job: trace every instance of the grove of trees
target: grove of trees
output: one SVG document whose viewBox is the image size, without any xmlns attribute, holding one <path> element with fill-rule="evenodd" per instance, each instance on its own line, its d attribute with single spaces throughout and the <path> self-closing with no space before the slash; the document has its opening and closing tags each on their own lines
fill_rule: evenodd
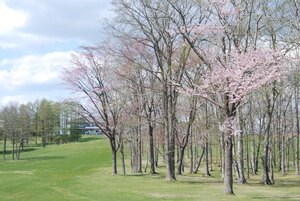
<svg viewBox="0 0 300 201">
<path fill-rule="evenodd" d="M 28 147 L 30 142 L 37 145 L 41 144 L 44 148 L 47 144 L 56 143 L 56 144 L 65 143 L 72 141 L 78 141 L 80 137 L 80 132 L 78 128 L 78 125 L 83 122 L 81 118 L 73 112 L 72 105 L 62 102 L 56 102 L 44 99 L 33 102 L 30 102 L 26 104 L 10 103 L 2 107 L 0 112 L 1 134 L 0 136 L 3 142 L 3 148 L 2 153 L 4 161 L 8 152 L 11 152 L 11 160 L 19 160 L 21 152 Z"/>
<path fill-rule="evenodd" d="M 163 166 L 166 180 L 176 180 L 177 175 L 196 174 L 202 171 L 202 175 L 208 177 L 218 170 L 224 183 L 224 194 L 234 194 L 233 183 L 245 184 L 251 176 L 261 175 L 261 184 L 272 185 L 276 180 L 275 175 L 279 173 L 283 175 L 292 174 L 299 176 L 299 139 L 300 135 L 299 108 L 300 72 L 300 0 L 112 0 L 115 16 L 112 20 L 105 22 L 106 39 L 93 46 L 83 46 L 73 56 L 69 66 L 63 70 L 62 79 L 66 87 L 74 93 L 66 103 L 60 103 L 44 100 L 26 104 L 11 104 L 2 108 L 0 117 L 2 126 L 1 131 L 3 142 L 3 156 L 5 160 L 8 141 L 12 151 L 12 159 L 19 159 L 21 151 L 29 140 L 29 136 L 34 136 L 36 140 L 40 139 L 43 147 L 50 143 L 65 141 L 59 137 L 70 129 L 76 130 L 76 122 L 84 121 L 91 122 L 108 138 L 112 156 L 112 174 L 117 174 L 119 169 L 126 175 L 126 166 L 130 167 L 131 174 L 147 172 L 154 174 L 159 173 L 159 166 Z M 64 120 L 71 120 L 72 127 L 65 126 Z"/>
<path fill-rule="evenodd" d="M 261 184 L 274 184 L 274 171 L 279 170 L 284 175 L 292 169 L 299 175 L 299 38 L 300 34 L 299 1 L 295 0 L 205 0 L 201 1 L 183 0 L 113 0 L 116 17 L 106 24 L 108 39 L 97 45 L 83 48 L 72 58 L 72 65 L 65 70 L 63 79 L 66 85 L 75 92 L 74 97 L 83 117 L 95 123 L 109 140 L 112 152 L 112 173 L 117 174 L 117 151 L 120 150 L 123 174 L 125 174 L 124 146 L 128 145 L 130 157 L 131 173 L 142 173 L 144 164 L 146 170 L 150 162 L 150 173 L 155 174 L 159 163 L 166 165 L 166 180 L 176 180 L 176 174 L 183 174 L 188 166 L 190 174 L 198 173 L 202 160 L 204 163 L 203 174 L 208 177 L 214 168 L 219 167 L 224 181 L 224 193 L 233 194 L 233 181 L 235 177 L 239 184 L 244 184 L 251 175 L 261 174 Z"/>
</svg>

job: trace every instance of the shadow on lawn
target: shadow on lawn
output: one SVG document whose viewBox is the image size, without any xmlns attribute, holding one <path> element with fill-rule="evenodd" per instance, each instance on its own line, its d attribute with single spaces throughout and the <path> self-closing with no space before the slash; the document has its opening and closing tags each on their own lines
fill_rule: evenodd
<svg viewBox="0 0 300 201">
<path fill-rule="evenodd" d="M 274 187 L 276 188 L 289 187 L 300 187 L 300 180 L 290 179 L 280 179 L 279 181 L 278 179 L 277 183 L 275 179 L 275 183 Z M 299 199 L 300 201 L 300 196 Z"/>
<path fill-rule="evenodd" d="M 29 148 L 23 148 L 25 149 L 21 151 L 21 153 L 34 151 L 38 149 L 39 148 L 35 148 L 31 147 Z M 12 151 L 10 150 L 6 150 L 6 152 L 5 152 L 7 155 L 12 154 Z M 1 150 L 0 153 L 1 156 L 3 154 L 3 150 Z"/>
<path fill-rule="evenodd" d="M 157 173 L 153 174 L 147 173 L 136 173 L 132 174 L 128 174 L 124 176 L 133 177 L 146 177 L 161 178 L 165 178 L 165 175 L 163 174 Z"/>
<path fill-rule="evenodd" d="M 98 140 L 105 139 L 101 136 L 91 136 L 87 137 L 83 137 L 79 139 L 79 142 L 88 142 Z"/>
<path fill-rule="evenodd" d="M 210 176 L 212 177 L 205 177 L 201 176 L 197 177 L 193 176 L 194 177 L 186 176 L 182 176 L 178 177 L 177 175 L 177 179 L 176 182 L 180 183 L 193 184 L 197 184 L 214 183 L 223 183 L 223 181 L 215 178 L 216 177 Z M 159 173 L 153 174 L 149 174 L 137 173 L 135 174 L 127 174 L 126 177 L 146 177 L 144 178 L 150 177 L 154 179 L 158 179 L 161 180 L 166 178 L 166 175 L 164 174 Z"/>
<path fill-rule="evenodd" d="M 218 183 L 219 184 L 224 182 L 221 180 L 216 180 L 218 179 L 213 180 L 209 180 L 205 179 L 205 178 L 201 180 L 203 177 L 199 177 L 201 179 L 198 180 L 183 180 L 178 182 L 189 184 L 207 184 L 209 183 L 216 184 Z"/>
<path fill-rule="evenodd" d="M 20 160 L 34 161 L 49 160 L 65 159 L 67 157 L 63 156 L 40 156 L 38 157 L 31 157 L 22 159 Z"/>
<path fill-rule="evenodd" d="M 257 197 L 252 197 L 253 200 L 263 200 L 267 199 L 278 200 L 285 200 L 283 201 L 288 200 L 300 200 L 300 199 L 299 197 L 295 197 L 291 196 L 292 197 L 282 196 L 275 196 L 277 197 L 269 196 L 255 196 Z"/>
</svg>

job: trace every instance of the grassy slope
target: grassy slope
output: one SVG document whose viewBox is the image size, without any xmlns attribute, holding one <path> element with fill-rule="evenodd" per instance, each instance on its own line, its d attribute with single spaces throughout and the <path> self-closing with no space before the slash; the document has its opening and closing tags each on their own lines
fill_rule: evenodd
<svg viewBox="0 0 300 201">
<path fill-rule="evenodd" d="M 38 148 L 33 151 L 22 153 L 20 161 L 0 160 L 0 200 L 96 200 L 111 201 L 128 200 L 132 201 L 139 200 L 232 200 L 300 200 L 300 178 L 293 176 L 277 177 L 276 184 L 272 186 L 263 186 L 258 183 L 259 177 L 251 179 L 248 185 L 234 185 L 236 196 L 224 196 L 222 192 L 222 183 L 217 176 L 210 178 L 204 178 L 199 175 L 178 177 L 178 181 L 174 182 L 166 182 L 163 175 L 156 175 L 112 176 L 110 173 L 110 153 L 108 145 L 105 139 L 89 140 L 85 142 L 68 144 L 64 145 L 52 145 L 45 148 Z"/>
</svg>

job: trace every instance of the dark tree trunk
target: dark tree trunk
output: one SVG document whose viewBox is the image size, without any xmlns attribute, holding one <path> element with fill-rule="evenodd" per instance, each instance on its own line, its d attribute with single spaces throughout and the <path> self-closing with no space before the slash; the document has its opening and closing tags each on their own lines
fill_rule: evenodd
<svg viewBox="0 0 300 201">
<path fill-rule="evenodd" d="M 21 147 L 22 143 L 21 142 L 17 148 L 16 157 L 18 161 L 20 159 Z"/>
<path fill-rule="evenodd" d="M 150 121 L 148 128 L 149 126 L 149 154 L 150 168 L 150 172 L 151 174 L 155 174 L 156 173 L 155 168 L 155 157 L 154 148 L 154 144 L 153 129 L 154 129 L 151 124 L 151 123 Z"/>
<path fill-rule="evenodd" d="M 42 139 L 42 143 L 43 149 L 46 145 L 46 138 L 43 134 Z"/>
<path fill-rule="evenodd" d="M 212 176 L 210 175 L 209 166 L 209 153 L 208 140 L 208 136 L 205 136 L 205 140 L 204 144 L 205 156 L 204 154 L 205 158 L 205 162 L 204 173 L 203 171 L 204 176 Z"/>
<path fill-rule="evenodd" d="M 202 159 L 203 159 L 205 151 L 205 148 L 203 147 L 201 156 L 200 157 L 197 162 L 197 164 L 193 172 L 194 174 L 198 174 L 197 173 L 201 164 Z"/>
<path fill-rule="evenodd" d="M 179 156 L 178 161 L 179 159 L 177 169 L 177 174 L 181 175 L 183 171 L 184 154 L 185 150 L 185 146 L 180 146 L 179 149 Z"/>
<path fill-rule="evenodd" d="M 112 154 L 112 174 L 115 175 L 117 174 L 117 151 L 115 138 L 111 137 L 113 138 L 108 139 L 110 140 L 110 142 Z"/>
<path fill-rule="evenodd" d="M 226 94 L 225 99 L 225 107 L 226 115 L 225 123 L 226 130 L 224 133 L 224 150 L 225 148 L 224 155 L 225 155 L 224 160 L 224 190 L 225 194 L 234 194 L 233 187 L 233 136 L 235 131 L 230 127 L 229 128 L 227 124 L 235 124 L 236 115 L 237 109 L 237 105 L 239 105 L 239 103 L 234 103 L 230 104 L 229 102 L 229 98 Z"/>
<path fill-rule="evenodd" d="M 126 168 L 125 161 L 124 148 L 124 144 L 123 139 L 120 145 L 120 152 L 121 156 L 122 170 L 122 174 L 125 175 L 126 175 Z"/>
<path fill-rule="evenodd" d="M 233 189 L 233 172 L 232 168 L 233 164 L 233 155 L 232 150 L 233 152 L 233 147 L 232 136 L 231 136 L 227 134 L 225 141 L 225 151 L 224 170 L 224 190 L 225 194 L 234 194 Z"/>
<path fill-rule="evenodd" d="M 268 131 L 266 134 L 265 132 L 264 147 L 264 151 L 262 159 L 262 169 L 263 167 L 262 174 L 262 179 L 261 183 L 268 185 L 272 184 L 272 183 L 269 176 L 269 170 L 270 172 L 269 167 L 269 136 Z"/>
<path fill-rule="evenodd" d="M 256 175 L 258 171 L 259 159 L 260 152 L 261 146 L 261 138 L 260 140 L 261 136 L 259 134 L 258 139 L 259 137 L 259 141 L 257 145 L 257 148 L 255 160 L 255 173 Z"/>
<path fill-rule="evenodd" d="M 246 137 L 246 160 L 247 174 L 247 179 L 251 178 L 250 177 L 250 164 L 249 149 L 249 132 Z"/>
<path fill-rule="evenodd" d="M 299 116 L 299 90 L 297 85 L 296 87 L 295 100 L 296 122 L 296 127 L 297 131 L 296 140 L 295 163 L 295 174 L 298 175 L 299 175 L 299 141 L 300 133 Z M 298 85 L 298 82 L 297 83 Z"/>
<path fill-rule="evenodd" d="M 252 163 L 251 161 L 252 166 L 251 164 L 252 171 L 252 175 L 256 175 L 256 164 L 255 149 L 255 136 L 253 132 L 251 139 L 251 159 Z"/>
<path fill-rule="evenodd" d="M 6 134 L 4 134 L 3 145 L 3 160 L 6 160 L 6 145 L 7 139 Z"/>
<path fill-rule="evenodd" d="M 290 160 L 290 151 L 291 143 L 290 138 L 288 138 L 287 143 L 286 159 L 286 170 L 288 173 L 290 166 L 290 162 L 289 164 Z"/>
<path fill-rule="evenodd" d="M 221 148 L 220 146 L 221 163 L 221 170 L 222 178 L 224 181 L 225 169 L 225 143 L 224 132 L 221 132 L 220 140 L 220 144 Z"/>
<path fill-rule="evenodd" d="M 16 159 L 15 158 L 15 141 L 13 138 L 12 143 L 12 160 Z"/>
<path fill-rule="evenodd" d="M 211 141 L 210 140 L 209 147 L 209 151 L 210 165 L 210 171 L 213 171 L 213 150 Z"/>
<path fill-rule="evenodd" d="M 243 142 L 243 132 L 238 132 L 237 139 L 237 159 L 238 157 L 237 163 L 239 176 L 238 178 L 238 182 L 239 184 L 243 184 L 247 183 L 246 178 L 245 180 L 244 169 L 244 163 Z"/>
<path fill-rule="evenodd" d="M 261 183 L 268 185 L 272 184 L 272 183 L 269 176 L 269 170 L 270 172 L 269 164 L 270 146 L 269 148 L 270 142 L 270 126 L 271 122 L 270 121 L 267 127 L 267 130 L 265 134 L 264 141 L 264 150 L 262 160 L 262 169 L 263 167 L 262 174 L 262 179 Z"/>
<path fill-rule="evenodd" d="M 166 180 L 176 180 L 175 171 L 175 131 L 176 127 L 175 118 L 175 106 L 172 88 L 166 83 L 165 82 L 164 99 L 164 105 L 165 125 L 165 149 L 166 169 Z"/>
<path fill-rule="evenodd" d="M 270 169 L 270 165 L 273 165 L 269 163 L 270 147 L 270 132 L 272 120 L 273 110 L 274 112 L 275 101 L 276 97 L 275 96 L 276 91 L 273 91 L 272 96 L 272 100 L 268 93 L 266 96 L 267 100 L 267 116 L 268 120 L 267 125 L 265 132 L 264 141 L 264 150 L 262 160 L 262 176 L 261 183 L 265 184 L 266 185 L 271 185 L 272 183 L 269 176 Z"/>
<path fill-rule="evenodd" d="M 190 147 L 189 145 L 190 149 L 190 174 L 193 174 L 194 172 L 193 167 L 194 169 L 194 160 L 193 145 L 193 136 L 191 136 Z"/>
<path fill-rule="evenodd" d="M 195 119 L 196 109 L 196 100 L 193 96 L 190 106 L 190 109 L 189 120 L 186 134 L 183 139 L 182 142 L 179 147 L 179 155 L 178 162 L 179 160 L 177 171 L 178 174 L 182 174 L 184 167 L 184 156 L 185 150 L 188 144 L 190 137 L 192 134 L 192 125 Z M 191 164 L 191 169 L 189 170 L 193 169 L 193 164 Z M 191 170 L 190 172 L 192 172 Z M 192 150 L 192 147 L 191 148 Z"/>
<path fill-rule="evenodd" d="M 285 135 L 286 134 L 282 133 L 281 144 L 281 153 L 280 151 L 281 155 L 281 159 L 280 164 L 281 168 L 281 172 L 284 177 L 285 174 L 285 150 L 286 152 L 285 141 L 286 141 L 285 139 Z"/>
<path fill-rule="evenodd" d="M 141 121 L 141 117 L 140 115 L 138 120 L 139 124 L 138 129 L 137 144 L 137 158 L 138 162 L 137 167 L 137 171 L 138 173 L 142 173 L 142 129 L 141 125 L 142 125 Z"/>
<path fill-rule="evenodd" d="M 155 167 L 158 167 L 158 163 L 159 155 L 160 151 L 159 153 L 159 145 L 157 142 L 157 147 L 158 145 L 157 149 L 155 145 L 154 149 L 155 147 Z M 164 159 L 165 155 L 161 155 L 163 156 L 163 160 L 166 160 Z"/>
</svg>

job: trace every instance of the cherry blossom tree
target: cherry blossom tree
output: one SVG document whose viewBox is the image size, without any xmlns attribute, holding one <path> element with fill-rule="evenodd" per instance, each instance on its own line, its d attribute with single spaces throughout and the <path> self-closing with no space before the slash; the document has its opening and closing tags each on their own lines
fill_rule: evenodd
<svg viewBox="0 0 300 201">
<path fill-rule="evenodd" d="M 122 94 L 119 89 L 121 89 L 119 80 L 114 77 L 116 68 L 115 64 L 109 55 L 104 53 L 104 47 L 82 47 L 80 52 L 73 55 L 72 65 L 64 70 L 63 79 L 64 82 L 67 87 L 74 92 L 72 100 L 72 104 L 76 103 L 76 108 L 78 108 L 78 113 L 82 115 L 85 119 L 99 127 L 100 131 L 109 139 L 112 153 L 112 173 L 117 175 L 117 152 L 120 146 L 122 129 L 119 127 L 122 114 L 121 113 L 123 108 L 124 102 Z"/>
<path fill-rule="evenodd" d="M 252 92 L 263 86 L 281 79 L 283 73 L 282 69 L 283 65 L 282 60 L 282 56 L 280 52 L 269 49 L 261 49 L 259 50 L 249 50 L 246 52 L 241 52 L 235 50 L 227 54 L 215 54 L 214 58 L 209 58 L 210 68 L 203 76 L 201 83 L 193 88 L 185 88 L 183 92 L 194 95 L 198 95 L 214 104 L 221 109 L 223 116 L 223 122 L 220 122 L 220 131 L 224 134 L 225 146 L 225 169 L 224 176 L 225 192 L 231 194 L 234 192 L 232 187 L 233 181 L 232 168 L 233 160 L 232 154 L 233 144 L 232 137 L 240 132 L 236 119 L 238 106 L 240 106 L 244 98 Z"/>
<path fill-rule="evenodd" d="M 243 132 L 240 132 L 236 121 L 237 111 L 243 100 L 247 95 L 261 87 L 279 79 L 282 73 L 280 67 L 283 66 L 281 60 L 282 52 L 276 50 L 274 45 L 265 43 L 262 36 L 264 25 L 262 21 L 262 15 L 254 16 L 254 7 L 257 6 L 257 9 L 262 9 L 261 2 L 250 1 L 211 0 L 206 2 L 198 2 L 193 5 L 199 10 L 198 19 L 203 19 L 198 22 L 187 20 L 187 9 L 188 7 L 186 2 L 180 3 L 176 1 L 168 1 L 172 6 L 176 12 L 180 13 L 181 17 L 174 32 L 180 33 L 187 43 L 198 57 L 198 65 L 202 68 L 200 84 L 194 85 L 194 89 L 186 88 L 182 91 L 186 93 L 194 95 L 198 95 L 212 103 L 220 109 L 221 113 L 220 130 L 221 130 L 225 147 L 224 164 L 224 188 L 226 194 L 233 194 L 233 186 L 232 165 L 233 163 L 232 150 L 233 143 L 232 138 L 235 134 L 239 135 Z M 241 171 L 239 182 L 244 183 L 243 169 L 242 166 L 243 159 L 241 157 L 238 164 Z M 197 12 L 194 16 L 197 20 Z M 243 143 L 239 139 L 237 143 Z M 242 147 L 241 144 L 237 147 Z"/>
</svg>

